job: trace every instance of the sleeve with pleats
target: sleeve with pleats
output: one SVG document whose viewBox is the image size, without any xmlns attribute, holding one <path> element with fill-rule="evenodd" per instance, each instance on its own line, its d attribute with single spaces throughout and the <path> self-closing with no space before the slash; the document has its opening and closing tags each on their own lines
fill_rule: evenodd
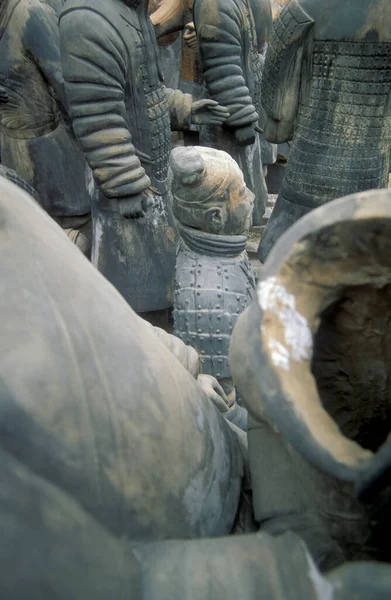
<svg viewBox="0 0 391 600">
<path fill-rule="evenodd" d="M 242 18 L 240 10 L 236 2 L 228 2 L 224 0 L 215 0 L 212 7 L 210 0 L 196 0 L 194 7 L 194 21 L 197 33 L 205 83 L 211 98 L 215 100 L 221 105 L 228 108 L 230 115 L 224 125 L 234 128 L 247 126 L 257 121 L 258 116 L 254 106 L 243 74 L 242 57 Z"/>
<path fill-rule="evenodd" d="M 96 181 L 104 195 L 109 198 L 122 198 L 140 193 L 150 186 L 150 180 L 141 164 L 132 141 L 126 118 L 125 100 L 126 70 L 125 58 L 127 54 L 125 44 L 114 27 L 104 18 L 90 9 L 77 10 L 77 15 L 72 11 L 63 15 L 60 21 L 60 33 L 61 55 L 66 95 L 75 133 L 79 140 Z"/>
</svg>

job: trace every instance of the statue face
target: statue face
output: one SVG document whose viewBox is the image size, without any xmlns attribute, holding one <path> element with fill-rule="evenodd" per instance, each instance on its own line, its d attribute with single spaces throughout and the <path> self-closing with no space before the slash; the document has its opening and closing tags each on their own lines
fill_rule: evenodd
<svg viewBox="0 0 391 600">
<path fill-rule="evenodd" d="M 229 198 L 227 216 L 224 226 L 224 234 L 240 235 L 247 234 L 252 224 L 252 216 L 255 196 L 246 186 L 242 177 L 237 177 L 232 182 L 228 190 Z"/>
</svg>

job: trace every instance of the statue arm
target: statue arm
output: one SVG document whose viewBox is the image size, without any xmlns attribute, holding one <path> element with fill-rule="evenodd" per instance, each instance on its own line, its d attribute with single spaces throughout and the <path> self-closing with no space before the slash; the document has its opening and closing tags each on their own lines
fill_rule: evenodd
<svg viewBox="0 0 391 600">
<path fill-rule="evenodd" d="M 253 104 L 244 76 L 242 68 L 241 23 L 241 13 L 235 5 L 227 7 L 225 2 L 216 0 L 217 6 L 212 12 L 210 5 L 210 0 L 196 0 L 194 7 L 194 21 L 196 29 L 205 82 L 211 98 L 215 100 L 221 105 L 227 107 L 230 114 L 224 125 L 234 128 L 246 127 L 258 121 L 258 115 Z"/>
<path fill-rule="evenodd" d="M 154 26 L 156 37 L 159 38 L 165 35 L 179 31 L 183 29 L 185 24 L 185 9 L 184 0 L 160 0 L 158 8 L 149 16 Z"/>
<path fill-rule="evenodd" d="M 166 87 L 166 95 L 170 109 L 171 129 L 174 131 L 180 131 L 185 129 L 189 129 L 192 121 L 192 110 L 193 100 L 191 95 L 183 93 L 179 90 L 174 90 Z"/>
<path fill-rule="evenodd" d="M 29 13 L 29 17 L 23 37 L 24 50 L 29 54 L 37 65 L 54 92 L 57 100 L 64 106 L 65 100 L 64 83 L 62 74 L 59 42 L 58 23 L 58 16 L 53 9 L 48 4 L 41 2 L 37 2 L 31 6 Z"/>
<path fill-rule="evenodd" d="M 313 19 L 304 11 L 296 0 L 292 0 L 282 11 L 274 26 L 266 56 L 262 84 L 262 99 L 263 107 L 266 113 L 265 137 L 271 142 L 278 143 L 286 142 L 292 139 L 294 123 L 297 111 L 302 77 L 302 67 L 305 54 L 305 43 L 314 24 Z"/>
<path fill-rule="evenodd" d="M 149 187 L 150 181 L 143 168 L 137 155 L 126 120 L 125 97 L 125 46 L 115 29 L 101 16 L 88 8 L 63 14 L 60 20 L 60 42 L 62 65 L 69 111 L 75 131 L 95 179 L 103 193 L 109 198 L 124 199 L 141 193 Z"/>
</svg>

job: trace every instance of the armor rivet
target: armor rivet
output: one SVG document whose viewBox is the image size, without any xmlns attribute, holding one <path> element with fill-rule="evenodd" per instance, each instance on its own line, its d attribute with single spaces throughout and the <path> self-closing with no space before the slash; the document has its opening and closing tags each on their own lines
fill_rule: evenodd
<svg viewBox="0 0 391 600">
<path fill-rule="evenodd" d="M 225 287 L 225 291 L 229 291 L 229 288 L 227 287 Z"/>
<path fill-rule="evenodd" d="M 198 329 L 197 331 L 198 333 L 202 333 L 202 329 Z"/>
<path fill-rule="evenodd" d="M 218 306 L 217 304 L 216 309 L 220 309 L 221 308 L 219 304 Z"/>
<path fill-rule="evenodd" d="M 221 285 L 217 285 L 217 289 L 221 289 Z"/>
<path fill-rule="evenodd" d="M 197 308 L 199 310 L 201 310 L 202 306 L 201 308 L 201 305 L 198 305 Z"/>
<path fill-rule="evenodd" d="M 201 294 L 202 293 L 198 291 L 197 294 L 197 296 L 200 296 Z"/>
<path fill-rule="evenodd" d="M 220 332 L 219 328 L 218 330 L 217 328 L 216 333 L 219 334 Z"/>
<path fill-rule="evenodd" d="M 222 337 L 218 337 L 218 341 L 221 342 L 222 341 Z"/>
<path fill-rule="evenodd" d="M 201 284 L 197 284 L 197 288 L 201 288 Z"/>
</svg>

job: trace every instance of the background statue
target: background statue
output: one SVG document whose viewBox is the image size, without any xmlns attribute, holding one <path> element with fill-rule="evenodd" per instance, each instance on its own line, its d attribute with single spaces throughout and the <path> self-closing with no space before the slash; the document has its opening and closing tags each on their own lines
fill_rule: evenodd
<svg viewBox="0 0 391 600">
<path fill-rule="evenodd" d="M 186 343 L 196 348 L 201 353 L 203 372 L 215 376 L 228 396 L 234 397 L 235 393 L 228 362 L 228 349 L 233 328 L 240 314 L 253 298 L 255 285 L 254 276 L 246 252 L 247 234 L 251 224 L 254 196 L 245 186 L 242 173 L 237 164 L 227 153 L 213 149 L 199 147 L 173 148 L 171 159 L 173 178 L 173 209 L 180 237 L 176 266 L 176 289 L 174 297 L 174 333 Z"/>
<path fill-rule="evenodd" d="M 88 189 L 91 185 L 92 179 L 72 131 L 64 106 L 64 93 L 59 49 L 58 16 L 53 7 L 59 9 L 60 1 L 49 3 L 36 0 L 2 0 L 0 7 L 0 82 L 3 92 L 0 103 L 0 143 L 2 164 L 12 169 L 36 190 L 42 207 L 65 229 L 83 229 L 89 238 L 90 206 L 91 198 Z"/>
<path fill-rule="evenodd" d="M 360 193 L 325 205 L 305 216 L 276 243 L 264 266 L 257 292 L 258 300 L 239 320 L 232 339 L 230 361 L 235 383 L 249 413 L 249 451 L 255 516 L 264 531 L 276 533 L 290 529 L 296 531 L 307 543 L 317 563 L 326 568 L 347 560 L 371 557 L 389 561 L 391 557 L 388 536 L 373 538 L 373 518 L 355 499 L 354 482 L 371 463 L 373 455 L 386 440 L 391 429 L 390 360 L 391 222 L 391 192 L 383 191 Z M 378 487 L 372 490 L 372 500 L 384 508 L 386 487 L 377 477 Z M 273 458 L 273 478 L 263 453 L 256 449 L 267 440 L 267 455 Z"/>
<path fill-rule="evenodd" d="M 254 600 L 261 595 L 274 600 L 324 600 L 325 594 L 334 600 L 388 600 L 390 596 L 390 565 L 371 563 L 350 564 L 321 577 L 302 540 L 291 532 L 275 538 L 263 533 L 205 538 L 229 531 L 234 517 L 243 466 L 239 432 L 221 416 L 194 379 L 197 371 L 193 350 L 187 350 L 179 340 L 169 336 L 183 364 L 168 349 L 151 326 L 135 315 L 116 291 L 67 240 L 54 222 L 20 189 L 0 177 L 0 253 L 0 308 L 4 323 L 0 343 L 0 483 L 0 596 L 9 600 L 47 600 L 48 596 L 78 600 L 129 600 L 169 600 L 187 597 L 217 600 Z M 253 448 L 269 467 L 268 491 L 278 466 L 266 436 L 265 445 Z M 383 455 L 379 463 L 366 471 L 363 489 L 370 490 L 385 464 Z M 241 347 L 240 360 L 243 364 L 252 354 L 252 336 Z M 379 210 L 376 226 L 390 213 Z"/>
<path fill-rule="evenodd" d="M 243 172 L 246 185 L 255 193 L 254 224 L 259 224 L 267 203 L 267 191 L 262 163 L 274 162 L 275 157 L 261 157 L 261 142 L 259 125 L 262 112 L 261 103 L 261 80 L 266 44 L 272 24 L 271 7 L 270 0 L 194 0 L 194 18 L 205 84 L 209 96 L 228 108 L 230 115 L 222 127 L 203 128 L 200 144 L 227 151 L 238 163 Z M 270 147 L 266 149 L 266 144 L 264 150 L 270 152 Z"/>
<path fill-rule="evenodd" d="M 153 24 L 158 41 L 160 47 L 165 47 L 174 41 L 181 31 L 181 39 L 179 53 L 178 81 L 176 86 L 184 92 L 190 93 L 194 98 L 198 99 L 202 97 L 203 91 L 203 86 L 202 71 L 199 59 L 198 44 L 193 19 L 193 0 L 159 0 L 156 2 L 150 2 L 150 7 L 154 3 L 154 11 L 150 13 L 150 17 Z M 165 74 L 166 78 L 168 74 L 167 71 L 171 66 L 175 68 L 177 63 L 173 62 L 166 65 Z"/>
<path fill-rule="evenodd" d="M 391 109 L 391 4 L 382 0 L 327 0 L 292 0 L 283 10 L 274 26 L 265 64 L 262 101 L 268 118 L 265 130 L 266 138 L 277 143 L 292 140 L 286 174 L 273 212 L 260 243 L 259 255 L 262 262 L 278 237 L 298 219 L 315 207 L 346 194 L 369 189 L 387 187 L 390 163 Z"/>
<path fill-rule="evenodd" d="M 202 101 L 193 104 L 191 96 L 165 88 L 159 65 L 156 37 L 147 12 L 147 0 L 134 0 L 127 2 L 116 0 L 71 0 L 65 4 L 60 20 L 61 54 L 69 109 L 74 128 L 99 188 L 99 196 L 93 204 L 94 230 L 93 263 L 117 288 L 136 311 L 145 312 L 165 309 L 172 304 L 172 291 L 175 261 L 176 234 L 171 215 L 167 206 L 169 159 L 171 144 L 171 128 L 184 128 L 194 122 L 209 121 L 219 124 L 227 118 L 227 110 L 210 101 Z"/>
</svg>

